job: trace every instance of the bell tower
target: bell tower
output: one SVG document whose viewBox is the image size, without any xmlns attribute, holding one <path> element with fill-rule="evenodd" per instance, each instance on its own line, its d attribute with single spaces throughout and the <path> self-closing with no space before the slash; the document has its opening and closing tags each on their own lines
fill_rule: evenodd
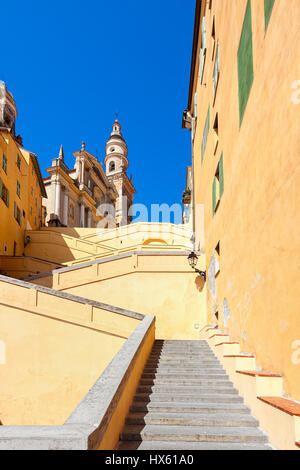
<svg viewBox="0 0 300 470">
<path fill-rule="evenodd" d="M 127 170 L 129 165 L 128 156 L 128 148 L 121 131 L 121 126 L 117 118 L 116 119 L 112 127 L 112 133 L 106 144 L 105 151 L 106 155 L 104 161 L 106 168 L 106 174 L 110 182 L 114 184 L 118 193 L 118 197 L 116 201 L 116 208 L 115 217 L 117 226 L 128 225 L 132 220 L 128 213 L 133 201 L 133 197 L 136 192 L 132 182 L 127 175 Z"/>
<path fill-rule="evenodd" d="M 0 127 L 3 127 L 9 130 L 11 134 L 15 137 L 15 123 L 17 115 L 17 111 L 14 99 L 10 92 L 8 91 L 4 82 L 0 80 Z"/>
</svg>

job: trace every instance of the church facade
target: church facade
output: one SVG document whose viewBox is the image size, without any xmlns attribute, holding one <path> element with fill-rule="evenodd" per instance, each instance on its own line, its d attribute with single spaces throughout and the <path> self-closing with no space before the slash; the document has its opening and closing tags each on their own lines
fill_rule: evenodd
<svg viewBox="0 0 300 470">
<path fill-rule="evenodd" d="M 121 132 L 121 125 L 116 118 L 111 135 L 106 144 L 105 169 L 95 156 L 88 152 L 84 143 L 79 151 L 74 152 L 75 164 L 73 169 L 69 169 L 65 162 L 63 147 L 60 148 L 59 156 L 52 160 L 52 166 L 47 169 L 49 175 L 44 181 L 48 197 L 44 201 L 46 212 L 46 225 L 55 226 L 91 228 L 99 226 L 103 228 L 126 225 L 132 221 L 128 210 L 132 204 L 135 191 L 133 184 L 126 174 L 129 163 L 127 158 L 128 152 L 127 146 Z"/>
</svg>

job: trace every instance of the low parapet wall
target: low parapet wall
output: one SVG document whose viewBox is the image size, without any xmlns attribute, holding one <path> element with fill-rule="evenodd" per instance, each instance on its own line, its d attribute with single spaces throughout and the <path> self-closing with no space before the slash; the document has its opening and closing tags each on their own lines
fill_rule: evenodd
<svg viewBox="0 0 300 470">
<path fill-rule="evenodd" d="M 155 311 L 156 319 L 156 338 L 161 339 L 198 339 L 200 329 L 207 323 L 206 316 L 206 285 L 202 278 L 191 269 L 187 259 L 189 252 L 181 251 L 137 251 L 94 261 L 63 269 L 39 276 L 34 276 L 27 279 L 31 282 L 96 300 L 101 300 L 111 304 L 150 315 Z M 199 253 L 199 268 L 205 270 L 205 256 Z"/>
<path fill-rule="evenodd" d="M 62 424 L 117 353 L 144 317 L 137 313 L 73 295 L 2 276 L 0 276 L 0 379 L 1 386 L 0 399 L 0 412 L 3 425 L 36 425 L 40 424 L 51 425 Z"/>
<path fill-rule="evenodd" d="M 113 450 L 118 442 L 120 432 L 124 424 L 134 393 L 155 338 L 155 318 L 148 316 L 143 319 L 81 402 L 62 426 L 0 426 L 0 450 Z"/>
<path fill-rule="evenodd" d="M 0 256 L 0 273 L 3 275 L 18 279 L 23 279 L 29 276 L 51 271 L 60 268 L 65 266 L 62 264 L 45 260 L 28 256 Z"/>
</svg>

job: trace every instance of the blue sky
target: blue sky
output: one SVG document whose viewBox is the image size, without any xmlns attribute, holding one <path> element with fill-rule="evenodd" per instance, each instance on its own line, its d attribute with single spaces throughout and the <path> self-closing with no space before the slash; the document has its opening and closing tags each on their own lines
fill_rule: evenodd
<svg viewBox="0 0 300 470">
<path fill-rule="evenodd" d="M 195 4 L 195 0 L 153 0 L 149 2 L 134 0 L 90 0 L 12 1 L 1 4 L 1 16 L 10 20 L 1 22 L 1 34 L 3 41 L 0 79 L 4 80 L 15 98 L 19 114 L 16 129 L 23 137 L 24 147 L 38 154 L 43 176 L 52 159 L 58 154 L 60 145 L 64 146 L 66 163 L 73 168 L 73 152 L 80 149 L 82 140 L 86 141 L 86 149 L 103 161 L 105 144 L 117 111 L 128 146 L 130 166 L 128 172 L 133 174 L 133 180 L 137 190 L 135 201 L 143 204 L 180 202 L 185 183 L 186 166 L 190 164 L 190 132 L 181 129 L 182 113 L 187 104 Z"/>
</svg>

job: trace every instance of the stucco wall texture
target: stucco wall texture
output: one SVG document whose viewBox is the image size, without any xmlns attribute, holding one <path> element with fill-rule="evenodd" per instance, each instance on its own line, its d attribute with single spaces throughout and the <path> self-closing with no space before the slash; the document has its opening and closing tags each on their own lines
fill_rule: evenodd
<svg viewBox="0 0 300 470">
<path fill-rule="evenodd" d="M 220 327 L 235 341 L 239 341 L 243 351 L 256 354 L 258 367 L 283 374 L 285 395 L 300 401 L 300 336 L 299 303 L 300 282 L 299 263 L 300 241 L 299 233 L 300 219 L 300 168 L 299 161 L 300 145 L 299 141 L 300 129 L 300 93 L 295 91 L 295 82 L 300 79 L 300 51 L 299 46 L 300 3 L 296 0 L 276 0 L 266 30 L 265 23 L 264 1 L 251 0 L 254 79 L 242 122 L 240 127 L 238 71 L 237 55 L 248 0 L 213 0 L 212 9 L 206 8 L 207 51 L 202 85 L 199 79 L 199 63 L 196 67 L 193 95 L 197 91 L 198 119 L 193 149 L 194 155 L 194 174 L 195 204 L 205 204 L 205 245 L 200 247 L 206 251 L 207 268 L 215 248 L 220 241 L 220 272 L 216 279 L 216 308 L 219 312 Z M 212 183 L 222 151 L 224 167 L 224 191 L 214 217 L 212 209 Z M 220 72 L 215 102 L 213 98 L 213 76 L 214 58 L 211 31 L 215 19 L 215 36 L 219 42 Z M 204 125 L 210 103 L 211 126 L 204 158 L 201 164 L 201 148 Z M 217 112 L 219 143 L 215 153 L 215 139 L 213 125 Z M 208 315 L 212 318 L 215 306 L 213 297 L 208 294 Z M 224 324 L 223 307 L 226 298 L 226 313 L 227 325 Z M 199 241 L 199 223 L 196 227 Z"/>
</svg>

